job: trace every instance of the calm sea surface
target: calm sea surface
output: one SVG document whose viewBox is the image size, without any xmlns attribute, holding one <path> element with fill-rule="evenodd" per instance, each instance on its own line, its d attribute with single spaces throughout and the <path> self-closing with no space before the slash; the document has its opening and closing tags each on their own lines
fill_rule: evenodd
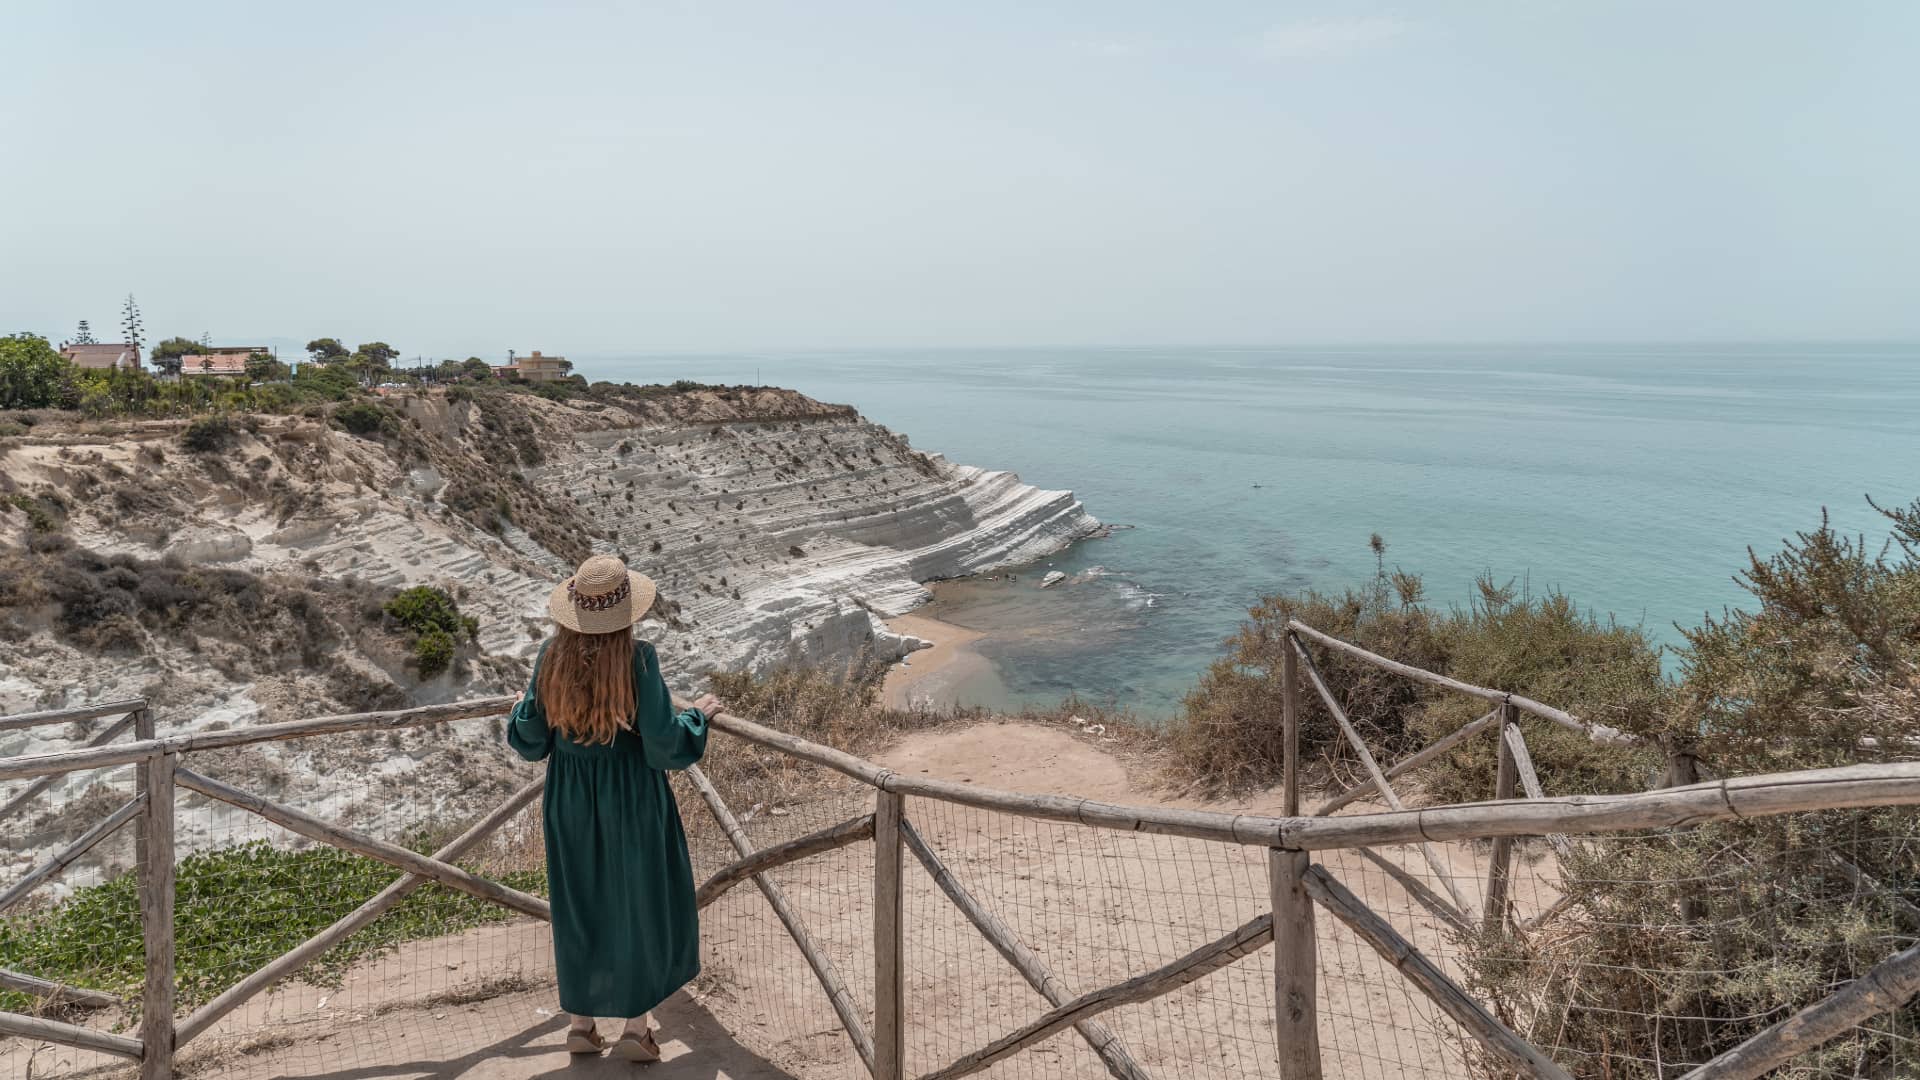
<svg viewBox="0 0 1920 1080">
<path fill-rule="evenodd" d="M 1153 714 L 1169 713 L 1260 593 L 1358 584 L 1374 572 L 1369 533 L 1386 538 L 1389 564 L 1425 575 L 1431 600 L 1463 604 L 1483 571 L 1539 592 L 1555 590 L 1672 643 L 1674 628 L 1744 600 L 1733 578 L 1749 547 L 1770 552 L 1791 532 L 1817 525 L 1823 505 L 1838 526 L 1880 542 L 1887 534 L 1863 497 L 1901 505 L 1920 495 L 1920 345 L 1620 346 L 951 350 L 581 359 L 590 378 L 778 384 L 846 404 L 956 461 L 1016 471 L 1032 484 L 1073 489 L 1102 521 L 1131 526 L 1005 581 L 973 581 L 947 591 L 931 614 L 989 632 L 980 647 L 996 668 L 965 691 L 985 704 L 1056 701 L 1070 690 Z M 1071 586 L 1039 591 L 1038 576 L 1050 567 L 1085 576 Z"/>
</svg>

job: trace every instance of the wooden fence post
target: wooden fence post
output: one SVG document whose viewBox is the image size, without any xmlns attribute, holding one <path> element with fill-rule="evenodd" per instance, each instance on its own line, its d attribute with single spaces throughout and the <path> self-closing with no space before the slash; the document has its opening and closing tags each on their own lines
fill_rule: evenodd
<svg viewBox="0 0 1920 1080">
<path fill-rule="evenodd" d="M 174 939 L 175 855 L 174 850 L 175 754 L 160 754 L 141 763 L 141 785 L 148 799 L 143 812 L 144 829 L 140 868 L 140 905 L 145 962 L 145 978 L 142 999 L 141 1038 L 143 1049 L 140 1080 L 171 1080 L 175 1037 L 174 1014 L 175 943 Z"/>
<path fill-rule="evenodd" d="M 876 1080 L 904 1080 L 903 857 L 901 826 L 904 816 L 905 796 L 878 790 L 874 820 L 875 863 L 874 878 L 874 904 L 875 1002 L 873 1074 Z"/>
<path fill-rule="evenodd" d="M 1504 932 L 1506 926 L 1513 839 L 1502 836 L 1493 839 L 1483 913 L 1483 928 L 1489 932 Z M 1500 706 L 1498 753 L 1495 800 L 1509 800 L 1514 798 L 1518 776 L 1518 764 L 1508 738 L 1508 728 L 1517 722 L 1518 711 L 1510 702 Z"/>
<path fill-rule="evenodd" d="M 1307 852 L 1270 849 L 1269 862 L 1275 957 L 1276 1034 L 1280 1080 L 1321 1080 L 1321 1059 L 1317 1035 L 1317 944 L 1312 901 L 1301 882 L 1310 862 Z"/>
<path fill-rule="evenodd" d="M 1284 641 L 1282 676 L 1283 816 L 1297 816 L 1300 812 L 1298 773 L 1299 739 L 1299 684 L 1296 648 L 1292 634 L 1288 630 Z"/>
</svg>

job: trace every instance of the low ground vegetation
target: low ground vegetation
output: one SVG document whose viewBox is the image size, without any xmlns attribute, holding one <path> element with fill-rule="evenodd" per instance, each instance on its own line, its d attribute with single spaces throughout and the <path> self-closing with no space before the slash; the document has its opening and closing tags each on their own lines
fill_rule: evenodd
<svg viewBox="0 0 1920 1080">
<path fill-rule="evenodd" d="M 178 1005 L 184 1009 L 196 1007 L 346 915 L 396 880 L 401 872 L 373 860 L 324 846 L 290 850 L 257 841 L 191 854 L 178 864 L 175 926 Z M 0 966 L 122 996 L 137 1007 L 145 971 L 136 873 L 126 871 L 97 886 L 82 887 L 60 904 L 0 918 Z M 517 917 L 502 907 L 429 883 L 417 889 L 390 912 L 320 956 L 294 977 L 315 986 L 338 987 L 347 967 L 411 940 L 438 936 Z M 546 895 L 545 873 L 537 869 L 497 873 L 498 880 L 523 891 Z M 32 1013 L 37 1004 L 26 995 L 0 990 L 0 1009 Z M 436 848 L 435 838 L 422 836 L 407 845 L 425 855 Z"/>
</svg>

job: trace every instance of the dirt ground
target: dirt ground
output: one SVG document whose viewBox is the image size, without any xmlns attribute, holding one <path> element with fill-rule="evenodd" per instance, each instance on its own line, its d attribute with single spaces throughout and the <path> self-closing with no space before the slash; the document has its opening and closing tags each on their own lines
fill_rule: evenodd
<svg viewBox="0 0 1920 1080">
<path fill-rule="evenodd" d="M 639 1067 L 609 1060 L 568 1058 L 552 993 L 550 952 L 543 923 L 519 922 L 411 944 L 352 971 L 340 990 L 294 985 L 248 1003 L 182 1056 L 188 1074 L 240 1078 L 512 1080 L 635 1074 Z M 960 883 L 1009 925 L 1074 995 L 1156 968 L 1269 910 L 1264 850 L 1031 821 L 916 798 L 906 815 Z M 642 1070 L 647 1077 L 816 1079 L 865 1075 L 812 974 L 764 899 L 745 884 L 702 913 L 705 974 L 656 1013 L 668 1061 Z M 906 889 L 908 1075 L 932 1071 L 1039 1016 L 1048 1006 L 972 928 L 909 856 Z M 1378 957 L 1322 912 L 1317 923 L 1321 969 L 1320 1040 L 1329 1079 L 1465 1076 L 1450 1024 Z M 878 759 L 897 771 L 1028 792 L 1074 794 L 1111 802 L 1274 811 L 1277 792 L 1234 806 L 1168 799 L 1135 784 L 1109 746 L 1069 726 L 992 723 L 911 735 Z M 1169 995 L 1101 1017 L 1146 1070 L 1158 1076 L 1273 1076 L 1272 946 Z M 861 844 L 796 864 L 772 875 L 869 1017 L 872 997 L 872 846 Z M 1414 894 L 1456 886 L 1476 912 L 1485 854 L 1451 844 L 1437 853 L 1451 881 L 1436 876 L 1416 848 L 1382 850 L 1377 863 L 1355 852 L 1323 852 L 1317 861 L 1442 964 L 1453 948 L 1445 925 Z M 870 790 L 829 781 L 807 801 L 756 811 L 748 826 L 758 845 L 775 843 L 871 809 Z M 1009 1059 L 985 1075 L 1099 1078 L 1107 1071 L 1077 1035 L 1068 1030 Z M 0 1076 L 70 1076 L 117 1064 L 74 1051 L 39 1052 L 17 1039 L 0 1043 Z M 1551 898 L 1534 866 L 1520 869 L 1515 887 L 1523 914 Z M 689 823 L 705 810 L 683 799 Z M 700 855 L 699 877 L 718 863 Z"/>
</svg>

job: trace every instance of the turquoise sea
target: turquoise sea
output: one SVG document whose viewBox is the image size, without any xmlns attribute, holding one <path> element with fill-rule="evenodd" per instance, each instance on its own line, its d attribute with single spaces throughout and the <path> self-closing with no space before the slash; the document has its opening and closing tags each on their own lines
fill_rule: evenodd
<svg viewBox="0 0 1920 1080">
<path fill-rule="evenodd" d="M 956 461 L 1013 470 L 1035 485 L 1073 489 L 1102 521 L 1132 526 L 1055 558 L 1048 566 L 1086 577 L 1069 587 L 1038 590 L 1039 567 L 1012 581 L 973 581 L 945 593 L 934 615 L 988 632 L 980 647 L 995 669 L 965 690 L 985 704 L 1052 702 L 1071 691 L 1157 715 L 1171 712 L 1258 594 L 1282 590 L 1338 589 L 1372 575 L 1371 532 L 1386 538 L 1388 564 L 1424 574 L 1433 601 L 1463 604 L 1483 571 L 1541 594 L 1552 589 L 1673 643 L 1675 627 L 1744 600 L 1734 577 L 1751 546 L 1764 554 L 1829 511 L 1836 525 L 1879 544 L 1887 534 L 1864 496 L 1890 506 L 1920 497 L 1920 345 L 1689 345 L 908 350 L 580 359 L 589 378 L 777 384 L 846 404 Z"/>
</svg>

